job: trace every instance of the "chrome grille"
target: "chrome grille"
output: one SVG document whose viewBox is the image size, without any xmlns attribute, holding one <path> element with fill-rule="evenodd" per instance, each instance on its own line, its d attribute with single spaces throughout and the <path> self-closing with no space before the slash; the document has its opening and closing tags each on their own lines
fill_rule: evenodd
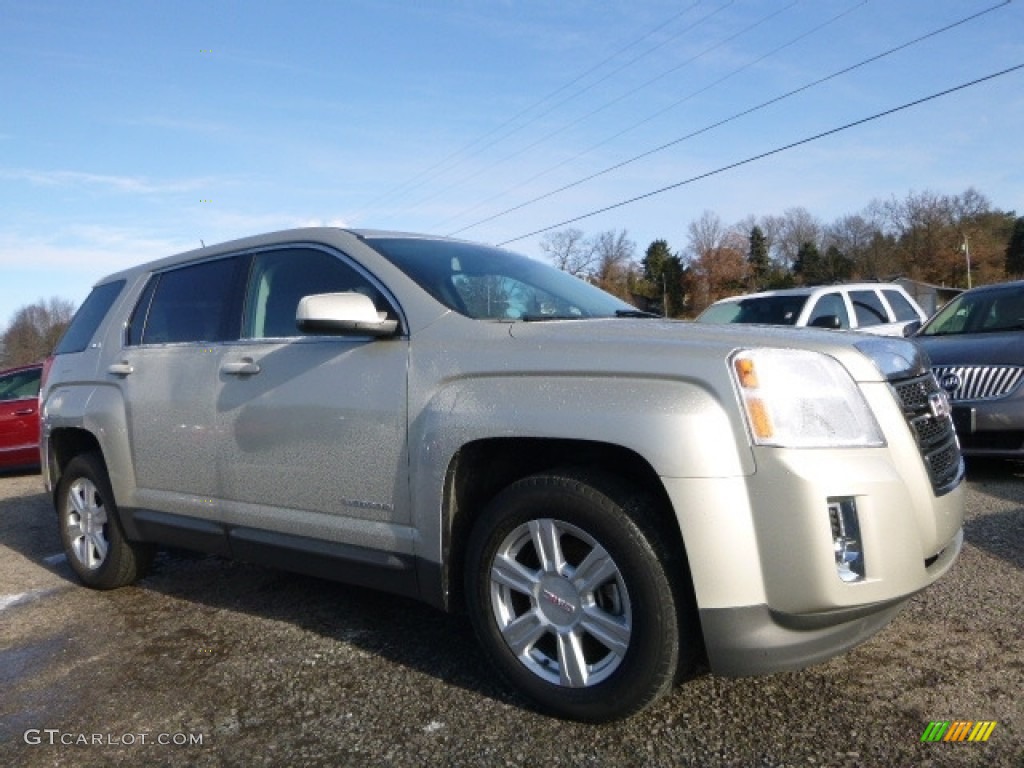
<svg viewBox="0 0 1024 768">
<path fill-rule="evenodd" d="M 937 402 L 942 402 L 941 393 L 935 377 L 929 374 L 908 380 L 891 382 L 905 418 L 915 437 L 918 447 L 936 493 L 941 494 L 949 491 L 960 481 L 962 470 L 962 461 L 951 417 L 948 412 L 948 404 L 945 408 L 937 407 Z"/>
<path fill-rule="evenodd" d="M 1024 378 L 1024 367 L 1018 366 L 975 365 L 977 366 L 937 366 L 932 369 L 937 380 L 943 384 L 953 401 L 973 401 L 1005 397 L 1014 391 Z"/>
</svg>

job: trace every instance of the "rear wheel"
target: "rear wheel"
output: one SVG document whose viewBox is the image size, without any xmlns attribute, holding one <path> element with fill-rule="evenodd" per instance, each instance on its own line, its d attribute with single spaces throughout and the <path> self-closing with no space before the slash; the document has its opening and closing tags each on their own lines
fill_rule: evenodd
<svg viewBox="0 0 1024 768">
<path fill-rule="evenodd" d="M 542 710 L 561 717 L 600 722 L 627 716 L 643 708 L 673 686 L 681 658 L 677 579 L 666 567 L 666 541 L 648 500 L 620 484 L 579 472 L 533 476 L 512 484 L 495 498 L 472 530 L 467 553 L 466 590 L 472 620 L 478 636 L 498 670 Z"/>
<path fill-rule="evenodd" d="M 152 545 L 128 541 L 122 530 L 105 466 L 98 453 L 78 455 L 69 463 L 58 484 L 55 496 L 61 539 L 68 562 L 84 584 L 97 589 L 110 589 L 130 584 L 145 575 L 152 561 L 156 548 Z"/>
</svg>

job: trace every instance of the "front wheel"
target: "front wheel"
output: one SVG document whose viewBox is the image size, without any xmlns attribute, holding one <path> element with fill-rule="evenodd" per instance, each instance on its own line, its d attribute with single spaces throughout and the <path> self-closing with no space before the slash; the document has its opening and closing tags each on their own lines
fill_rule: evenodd
<svg viewBox="0 0 1024 768">
<path fill-rule="evenodd" d="M 537 475 L 514 483 L 496 496 L 473 529 L 467 550 L 466 589 L 471 619 L 482 643 L 500 673 L 544 711 L 558 716 L 598 723 L 623 717 L 640 710 L 673 686 L 680 662 L 679 577 L 668 570 L 667 561 L 683 562 L 680 556 L 672 557 L 666 536 L 647 500 L 623 486 L 580 473 Z"/>
<path fill-rule="evenodd" d="M 68 562 L 83 583 L 97 589 L 112 589 L 130 584 L 146 574 L 156 551 L 153 545 L 128 541 L 122 530 L 105 466 L 99 455 L 90 453 L 77 456 L 69 462 L 57 486 L 55 497 L 61 539 Z"/>
</svg>

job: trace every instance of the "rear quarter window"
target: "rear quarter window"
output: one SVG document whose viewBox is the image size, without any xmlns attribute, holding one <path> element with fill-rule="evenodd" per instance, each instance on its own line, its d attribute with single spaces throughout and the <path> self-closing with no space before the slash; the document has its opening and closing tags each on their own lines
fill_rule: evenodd
<svg viewBox="0 0 1024 768">
<path fill-rule="evenodd" d="M 919 321 L 920 317 L 906 297 L 898 291 L 888 290 L 883 292 L 887 300 L 895 315 L 896 320 L 901 322 L 908 321 Z"/>
<path fill-rule="evenodd" d="M 54 351 L 55 355 L 77 353 L 86 349 L 109 310 L 125 286 L 125 280 L 118 280 L 95 287 L 75 314 L 68 328 Z"/>
<path fill-rule="evenodd" d="M 890 322 L 885 308 L 878 294 L 872 290 L 860 290 L 858 291 L 851 291 L 849 295 L 854 308 L 859 327 L 864 327 L 882 324 Z"/>
</svg>

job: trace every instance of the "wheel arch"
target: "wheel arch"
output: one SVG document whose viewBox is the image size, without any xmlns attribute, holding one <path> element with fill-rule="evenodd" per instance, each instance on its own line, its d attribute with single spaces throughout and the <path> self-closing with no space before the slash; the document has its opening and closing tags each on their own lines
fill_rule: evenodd
<svg viewBox="0 0 1024 768">
<path fill-rule="evenodd" d="M 95 452 L 106 462 L 99 440 L 91 431 L 80 427 L 62 427 L 51 431 L 48 439 L 46 469 L 48 486 L 55 489 L 64 473 L 67 466 L 75 457 L 83 454 Z"/>
<path fill-rule="evenodd" d="M 681 531 L 663 483 L 650 463 L 631 449 L 619 445 L 582 440 L 516 437 L 480 439 L 462 446 L 449 463 L 444 482 L 443 511 L 443 583 L 444 607 L 449 610 L 461 610 L 466 602 L 462 587 L 466 546 L 472 527 L 490 500 L 503 489 L 520 479 L 543 472 L 567 472 L 595 477 L 607 477 L 609 481 L 627 484 L 648 493 L 657 523 L 678 549 L 687 590 L 693 590 Z"/>
</svg>

